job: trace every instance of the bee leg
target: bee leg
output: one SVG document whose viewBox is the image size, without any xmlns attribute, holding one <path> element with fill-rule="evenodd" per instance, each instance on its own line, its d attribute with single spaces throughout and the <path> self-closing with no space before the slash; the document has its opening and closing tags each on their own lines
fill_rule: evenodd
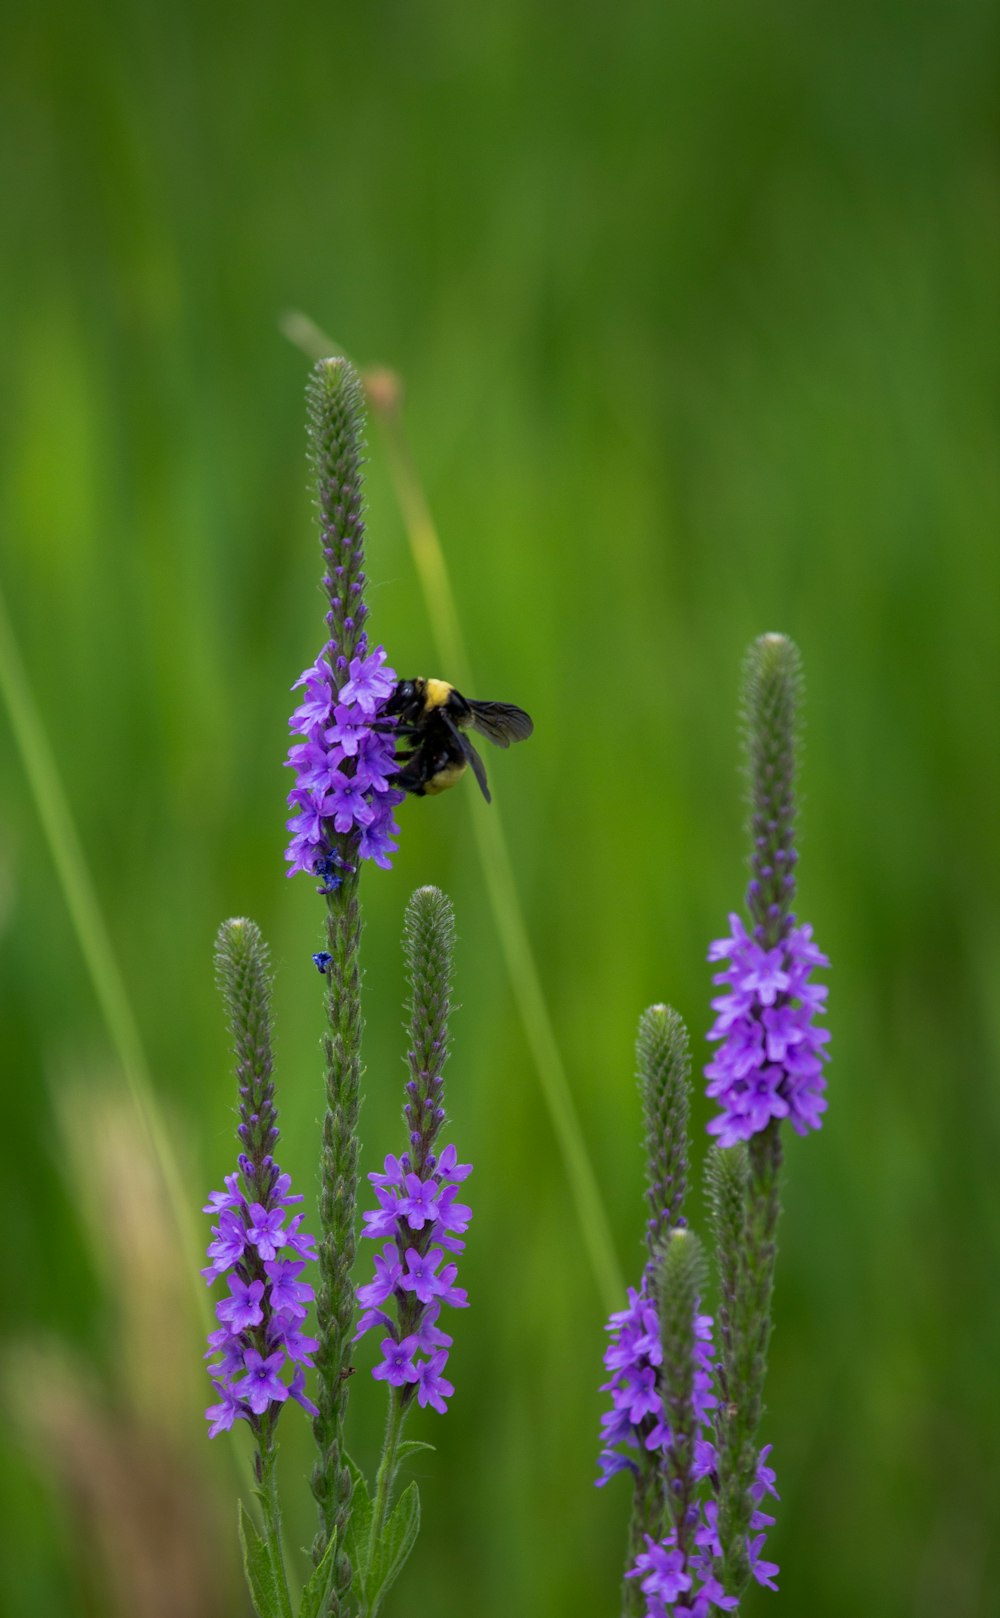
<svg viewBox="0 0 1000 1618">
<path fill-rule="evenodd" d="M 368 729 L 379 733 L 405 737 L 411 737 L 419 734 L 420 728 L 415 725 L 385 721 L 374 720 L 368 722 Z"/>
<path fill-rule="evenodd" d="M 425 792 L 424 782 L 421 772 L 412 767 L 412 753 L 404 763 L 404 768 L 396 772 L 390 779 L 390 784 L 399 789 L 411 795 L 424 796 Z"/>
</svg>

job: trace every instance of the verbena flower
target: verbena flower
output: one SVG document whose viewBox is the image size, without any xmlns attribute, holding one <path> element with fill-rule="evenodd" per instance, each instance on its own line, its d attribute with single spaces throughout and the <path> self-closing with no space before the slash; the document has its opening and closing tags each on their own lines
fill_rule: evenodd
<svg viewBox="0 0 1000 1618">
<path fill-rule="evenodd" d="M 738 1606 L 737 1598 L 726 1593 L 719 1578 L 720 1545 L 718 1539 L 716 1502 L 713 1494 L 718 1455 L 709 1435 L 717 1401 L 711 1317 L 695 1308 L 691 1401 L 699 1435 L 695 1440 L 690 1475 L 702 1490 L 689 1506 L 683 1536 L 675 1525 L 660 1539 L 645 1533 L 645 1548 L 625 1577 L 640 1580 L 647 1618 L 705 1618 L 712 1606 L 729 1612 Z M 628 1450 L 652 1452 L 666 1471 L 674 1438 L 663 1404 L 662 1344 L 659 1317 L 648 1266 L 639 1290 L 629 1289 L 628 1308 L 612 1315 L 607 1325 L 611 1338 L 604 1359 L 611 1376 L 601 1391 L 611 1392 L 613 1408 L 602 1418 L 601 1487 L 619 1470 L 639 1471 Z M 760 1451 L 756 1480 L 751 1492 L 757 1507 L 751 1518 L 747 1554 L 753 1576 L 773 1589 L 778 1566 L 762 1559 L 766 1530 L 775 1520 L 759 1509 L 766 1492 L 776 1496 L 775 1475 L 767 1463 L 771 1445 Z"/>
<path fill-rule="evenodd" d="M 701 1245 L 684 1220 L 690 1075 L 689 1041 L 681 1018 L 667 1006 L 653 1006 L 641 1019 L 636 1050 L 646 1127 L 648 1257 L 639 1288 L 629 1289 L 627 1307 L 610 1315 L 604 1364 L 610 1376 L 601 1389 L 611 1395 L 611 1408 L 602 1416 L 598 1487 L 622 1470 L 632 1474 L 633 1498 L 623 1611 L 630 1618 L 704 1618 L 712 1608 L 733 1611 L 740 1593 L 723 1581 L 723 1553 L 718 1530 L 720 1459 L 715 1432 L 725 1379 L 716 1365 L 712 1317 L 700 1309 L 708 1272 Z M 766 1531 L 773 1521 L 760 1507 L 766 1492 L 776 1493 L 765 1448 L 754 1472 L 751 1452 L 744 1560 L 747 1574 L 769 1583 L 778 1569 L 762 1558 Z M 723 1342 L 727 1320 L 723 1296 Z"/>
<path fill-rule="evenodd" d="M 646 1547 L 625 1577 L 639 1580 L 645 1601 L 646 1618 L 709 1618 L 712 1608 L 728 1612 L 738 1608 L 738 1598 L 726 1592 L 718 1574 L 722 1550 L 719 1538 L 716 1500 L 704 1495 L 690 1506 L 685 1539 L 687 1548 L 681 1548 L 679 1528 L 671 1528 L 659 1541 L 646 1534 Z M 758 1508 L 753 1512 L 750 1525 L 753 1538 L 747 1538 L 747 1554 L 751 1574 L 758 1583 L 776 1591 L 775 1575 L 780 1571 L 777 1565 L 762 1558 L 767 1529 L 775 1519 Z M 771 1446 L 766 1446 L 759 1454 L 756 1482 L 751 1491 L 758 1502 L 767 1491 L 773 1493 L 774 1472 L 765 1464 Z"/>
<path fill-rule="evenodd" d="M 618 1446 L 635 1451 L 641 1449 L 664 1456 L 672 1440 L 662 1401 L 660 1381 L 662 1350 L 659 1315 L 651 1287 L 651 1273 L 648 1265 L 639 1289 L 628 1289 L 628 1308 L 611 1314 L 606 1328 L 611 1338 L 603 1359 L 611 1378 L 601 1388 L 611 1394 L 612 1407 L 601 1419 L 602 1450 L 598 1462 L 602 1475 L 596 1481 L 600 1487 L 621 1469 L 637 1470 L 634 1460 Z M 716 1401 L 713 1378 L 712 1317 L 696 1311 L 694 1323 L 695 1336 L 693 1402 L 699 1426 L 707 1426 Z M 695 1478 L 702 1478 L 714 1471 L 715 1451 L 706 1440 L 696 1447 Z"/>
<path fill-rule="evenodd" d="M 472 1218 L 472 1209 L 456 1200 L 458 1188 L 471 1172 L 471 1165 L 458 1164 L 456 1148 L 447 1145 L 439 1155 L 429 1154 L 419 1173 L 409 1154 L 386 1156 L 383 1171 L 373 1171 L 368 1177 L 375 1191 L 377 1207 L 364 1213 L 364 1236 L 384 1242 L 374 1261 L 374 1278 L 356 1290 L 362 1311 L 354 1341 L 378 1326 L 385 1334 L 381 1340 L 382 1362 L 372 1371 L 374 1377 L 404 1390 L 404 1401 L 416 1395 L 419 1403 L 443 1411 L 454 1387 L 442 1375 L 453 1339 L 437 1326 L 442 1305 L 460 1309 L 468 1304 L 467 1291 L 456 1285 L 457 1267 L 447 1256 L 465 1250 L 462 1238 Z"/>
<path fill-rule="evenodd" d="M 315 1259 L 314 1238 L 300 1229 L 301 1214 L 289 1219 L 289 1208 L 303 1198 L 289 1194 L 289 1179 L 268 1156 L 257 1165 L 243 1153 L 239 1160 L 240 1174 L 227 1176 L 225 1192 L 212 1192 L 204 1211 L 218 1217 L 207 1252 L 210 1262 L 202 1272 L 209 1284 L 225 1278 L 229 1294 L 215 1303 L 219 1328 L 209 1335 L 209 1369 L 219 1400 L 205 1411 L 212 1438 L 241 1418 L 255 1425 L 268 1410 L 275 1414 L 291 1395 L 312 1416 L 316 1408 L 305 1394 L 302 1368 L 310 1367 L 317 1342 L 304 1334 L 301 1327 L 314 1296 L 311 1283 L 297 1279 L 309 1260 Z M 298 1368 L 287 1382 L 283 1376 L 294 1363 Z M 250 1199 L 260 1195 L 262 1182 L 267 1185 L 263 1201 Z"/>
<path fill-rule="evenodd" d="M 303 1323 L 314 1294 L 311 1284 L 298 1278 L 316 1255 L 314 1238 L 301 1229 L 302 1215 L 290 1210 L 304 1198 L 292 1194 L 290 1176 L 282 1172 L 272 1156 L 279 1137 L 272 1071 L 269 953 L 254 922 L 237 918 L 222 925 L 216 944 L 216 974 L 226 1002 L 233 1037 L 239 1098 L 239 1170 L 226 1176 L 223 1191 L 212 1191 L 204 1210 L 215 1219 L 207 1252 L 209 1263 L 202 1273 L 209 1285 L 224 1279 L 228 1293 L 216 1302 L 217 1329 L 210 1334 L 206 1357 L 218 1400 L 205 1411 L 212 1438 L 241 1418 L 251 1423 L 265 1453 L 273 1455 L 273 1420 L 290 1396 L 313 1415 L 316 1410 L 304 1392 L 304 1368 L 310 1367 L 317 1342 L 304 1334 Z"/>
<path fill-rule="evenodd" d="M 730 915 L 730 935 L 710 946 L 708 960 L 729 962 L 713 979 L 725 992 L 711 1002 L 717 1018 L 707 1037 L 720 1047 L 705 1069 L 707 1095 L 719 1104 L 720 1113 L 707 1127 L 724 1148 L 766 1129 L 772 1119 L 786 1118 L 799 1135 L 820 1127 L 826 1106 L 824 1065 L 829 1032 L 815 1025 L 815 1018 L 823 1013 L 828 989 L 811 981 L 812 969 L 830 964 L 814 943 L 809 925 L 791 925 L 779 943 L 769 950 L 745 929 L 738 915 Z"/>
<path fill-rule="evenodd" d="M 287 799 L 295 814 L 286 822 L 292 837 L 285 854 L 289 876 L 303 870 L 322 879 L 321 893 L 335 892 L 347 867 L 333 834 L 351 835 L 358 858 L 389 868 L 398 830 L 392 811 L 406 794 L 390 785 L 396 767 L 391 721 L 381 717 L 381 708 L 397 683 L 381 645 L 368 654 L 364 632 L 358 638 L 358 655 L 349 660 L 337 655 L 332 639 L 292 688 L 305 687 L 305 699 L 294 711 L 289 722 L 294 737 L 286 762 L 295 772 L 295 783 Z"/>
<path fill-rule="evenodd" d="M 357 1301 L 362 1311 L 354 1341 L 376 1327 L 381 1331 L 382 1362 L 372 1374 L 395 1388 L 404 1410 L 413 1399 L 442 1413 L 455 1388 L 443 1375 L 453 1339 L 438 1325 L 442 1307 L 466 1307 L 467 1292 L 457 1284 L 457 1267 L 451 1256 L 461 1253 L 473 1211 L 458 1199 L 459 1187 L 472 1171 L 471 1165 L 460 1164 L 453 1144 L 438 1150 L 436 1142 L 445 1122 L 444 1070 L 448 1057 L 454 920 L 450 900 L 434 887 L 422 887 L 413 894 L 405 912 L 404 943 L 410 983 L 408 1073 L 403 1111 L 408 1137 L 408 1151 L 385 1157 L 383 1168 L 369 1173 L 377 1205 L 363 1214 L 364 1236 L 382 1243 L 374 1261 L 374 1278 L 357 1288 Z"/>
</svg>

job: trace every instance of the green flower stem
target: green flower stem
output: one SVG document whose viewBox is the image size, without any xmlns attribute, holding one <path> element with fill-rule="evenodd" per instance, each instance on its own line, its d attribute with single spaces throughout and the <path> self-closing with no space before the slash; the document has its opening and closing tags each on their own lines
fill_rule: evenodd
<svg viewBox="0 0 1000 1618">
<path fill-rule="evenodd" d="M 707 1264 L 698 1238 L 687 1228 L 674 1229 L 660 1259 L 657 1278 L 657 1296 L 662 1348 L 661 1380 L 664 1416 L 672 1437 L 666 1455 L 667 1497 L 679 1551 L 688 1555 L 691 1529 L 688 1513 L 694 1497 L 693 1467 L 697 1429 L 694 1401 L 695 1356 L 695 1313 L 707 1286 Z"/>
<path fill-rule="evenodd" d="M 636 1066 L 645 1124 L 648 1221 L 646 1238 L 651 1274 L 673 1229 L 681 1224 L 687 1183 L 688 1122 L 690 1099 L 690 1053 L 686 1027 L 676 1010 L 659 1003 L 645 1010 L 640 1020 L 636 1045 Z M 646 1535 L 659 1541 L 671 1523 L 667 1478 L 656 1452 L 639 1451 L 629 1528 L 627 1569 L 634 1566 L 638 1555 L 645 1550 Z M 638 1580 L 626 1578 L 623 1584 L 623 1618 L 643 1618 L 647 1605 Z"/>
<path fill-rule="evenodd" d="M 648 1455 L 639 1459 L 639 1473 L 635 1481 L 629 1528 L 626 1569 L 634 1567 L 639 1554 L 646 1550 L 645 1535 L 657 1540 L 665 1533 L 668 1518 L 664 1488 L 665 1480 L 656 1461 Z M 622 1586 L 623 1595 L 622 1612 L 623 1618 L 644 1618 L 648 1606 L 639 1579 L 625 1577 Z"/>
<path fill-rule="evenodd" d="M 259 1448 L 255 1456 L 254 1467 L 258 1481 L 256 1492 L 262 1511 L 265 1541 L 283 1618 L 293 1618 L 293 1608 L 288 1586 L 283 1554 L 281 1518 L 276 1476 L 277 1446 L 275 1442 L 272 1417 L 268 1415 L 264 1419 L 259 1437 Z"/>
<path fill-rule="evenodd" d="M 348 1400 L 352 1337 L 356 1304 L 351 1275 L 355 1257 L 358 1160 L 357 1126 L 360 1102 L 362 1024 L 359 959 L 361 928 L 357 872 L 348 873 L 339 889 L 327 897 L 327 949 L 331 957 L 327 973 L 326 1009 L 330 1028 L 323 1041 L 327 1106 L 323 1122 L 320 1205 L 319 1284 L 317 1296 L 318 1353 L 318 1412 L 313 1431 L 320 1453 L 311 1482 L 320 1510 L 320 1528 L 313 1545 L 313 1562 L 319 1562 L 334 1531 L 341 1546 L 351 1506 L 351 1476 L 344 1459 L 343 1427 Z M 336 1585 L 338 1597 L 330 1611 L 337 1614 L 351 1584 L 350 1560 L 338 1547 Z"/>
<path fill-rule="evenodd" d="M 771 1313 L 780 1208 L 780 1174 L 782 1151 L 779 1120 L 772 1120 L 767 1129 L 752 1137 L 748 1147 L 749 1169 L 741 1249 L 733 1282 L 735 1293 L 720 1361 L 720 1401 L 717 1417 L 720 1486 L 719 1501 L 719 1531 L 723 1554 L 722 1582 L 728 1592 L 741 1596 L 751 1576 L 745 1547 L 754 1502 L 749 1492 L 755 1476 L 772 1317 Z M 723 1263 L 723 1293 L 727 1284 Z"/>
<path fill-rule="evenodd" d="M 404 1422 L 409 1406 L 404 1401 L 402 1388 L 392 1387 L 390 1395 L 385 1435 L 376 1480 L 376 1488 L 372 1514 L 368 1553 L 369 1566 L 382 1536 L 392 1500 L 392 1494 L 398 1469 L 398 1451 Z"/>
</svg>

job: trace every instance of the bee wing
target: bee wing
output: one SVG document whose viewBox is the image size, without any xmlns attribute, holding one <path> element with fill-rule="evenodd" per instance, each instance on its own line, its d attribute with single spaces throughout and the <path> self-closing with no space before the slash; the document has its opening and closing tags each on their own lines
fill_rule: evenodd
<svg viewBox="0 0 1000 1618">
<path fill-rule="evenodd" d="M 517 706 L 500 702 L 466 700 L 471 713 L 471 725 L 498 746 L 505 748 L 513 742 L 525 739 L 533 733 L 533 723 L 528 714 Z"/>
<path fill-rule="evenodd" d="M 480 788 L 487 803 L 491 802 L 491 794 L 488 786 L 486 771 L 481 757 L 470 739 L 462 733 L 458 732 L 465 757 L 472 769 Z"/>
<path fill-rule="evenodd" d="M 449 714 L 443 708 L 438 711 L 466 761 L 471 767 L 484 797 L 489 804 L 492 800 L 488 785 L 485 767 L 477 750 L 465 732 L 456 725 Z"/>
</svg>

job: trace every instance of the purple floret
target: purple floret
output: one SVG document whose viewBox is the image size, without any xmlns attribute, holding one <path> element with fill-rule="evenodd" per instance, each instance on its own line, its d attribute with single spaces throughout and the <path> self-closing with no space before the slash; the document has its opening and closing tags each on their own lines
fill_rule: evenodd
<svg viewBox="0 0 1000 1618">
<path fill-rule="evenodd" d="M 375 715 L 379 707 L 391 694 L 397 682 L 395 673 L 387 664 L 387 655 L 383 647 L 378 646 L 367 656 L 351 658 L 349 669 L 349 678 L 340 691 L 341 702 L 352 705 L 362 714 L 370 718 Z"/>
<path fill-rule="evenodd" d="M 288 1396 L 288 1389 L 281 1381 L 278 1374 L 284 1364 L 284 1353 L 280 1349 L 266 1357 L 255 1349 L 251 1348 L 245 1352 L 244 1360 L 246 1376 L 234 1385 L 234 1389 L 256 1415 L 262 1414 L 271 1402 L 284 1402 Z"/>
<path fill-rule="evenodd" d="M 448 1358 L 446 1349 L 440 1349 L 430 1360 L 424 1361 L 419 1366 L 417 1382 L 417 1399 L 421 1406 L 429 1404 L 439 1412 L 444 1413 L 446 1409 L 446 1401 L 454 1392 L 454 1386 L 440 1374 Z"/>
<path fill-rule="evenodd" d="M 223 1431 L 230 1430 L 235 1420 L 245 1416 L 245 1409 L 239 1397 L 234 1391 L 231 1385 L 225 1382 L 213 1380 L 213 1386 L 219 1395 L 219 1402 L 205 1410 L 206 1419 L 210 1422 L 209 1437 L 213 1438 Z"/>
<path fill-rule="evenodd" d="M 254 1245 L 261 1260 L 267 1261 L 275 1259 L 278 1250 L 285 1244 L 286 1236 L 283 1227 L 284 1213 L 280 1207 L 269 1210 L 259 1203 L 254 1203 L 250 1209 L 250 1223 L 247 1232 L 247 1240 Z"/>
<path fill-rule="evenodd" d="M 408 1336 L 398 1343 L 394 1337 L 384 1338 L 380 1345 L 383 1356 L 383 1363 L 375 1367 L 372 1374 L 374 1378 L 387 1381 L 390 1385 L 398 1387 L 405 1383 L 416 1382 L 419 1372 L 413 1358 L 416 1342 L 414 1337 Z"/>
<path fill-rule="evenodd" d="M 260 1304 L 264 1294 L 264 1283 L 259 1280 L 247 1283 L 237 1275 L 229 1275 L 228 1280 L 231 1297 L 218 1303 L 216 1307 L 217 1318 L 226 1325 L 233 1334 L 238 1334 L 263 1322 L 263 1310 Z"/>
</svg>

